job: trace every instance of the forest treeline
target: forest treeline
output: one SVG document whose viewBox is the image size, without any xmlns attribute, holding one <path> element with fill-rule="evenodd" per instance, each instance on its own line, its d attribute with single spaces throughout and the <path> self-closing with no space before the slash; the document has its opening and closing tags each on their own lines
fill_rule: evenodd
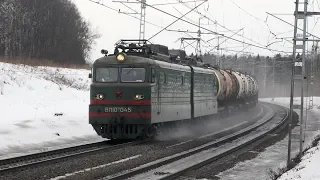
<svg viewBox="0 0 320 180">
<path fill-rule="evenodd" d="M 87 58 L 91 49 L 91 45 L 98 36 L 90 30 L 90 25 L 82 17 L 75 4 L 69 0 L 0 0 L 0 56 L 12 59 L 17 57 L 31 59 L 45 59 L 53 61 L 60 64 L 85 64 Z"/>
</svg>

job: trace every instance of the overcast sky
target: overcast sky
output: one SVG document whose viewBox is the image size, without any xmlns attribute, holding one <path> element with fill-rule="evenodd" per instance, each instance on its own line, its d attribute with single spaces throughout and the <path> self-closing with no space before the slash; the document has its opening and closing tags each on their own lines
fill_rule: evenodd
<svg viewBox="0 0 320 180">
<path fill-rule="evenodd" d="M 290 23 L 294 22 L 293 12 L 295 7 L 294 0 L 209 0 L 196 10 L 212 20 L 205 19 L 201 19 L 201 26 L 212 31 L 216 31 L 231 37 L 236 31 L 245 28 L 232 38 L 259 46 L 265 47 L 269 44 L 268 48 L 281 51 L 292 52 L 292 41 L 290 38 L 286 41 L 274 38 L 291 37 L 293 36 L 293 27 L 282 22 L 265 13 L 268 12 L 274 14 Z M 139 39 L 139 20 L 117 12 L 87 0 L 73 0 L 86 20 L 90 22 L 94 31 L 98 32 L 101 36 L 96 42 L 91 55 L 91 60 L 101 57 L 100 50 L 106 49 L 113 53 L 114 43 L 121 39 Z M 146 8 L 146 21 L 150 22 L 158 26 L 146 23 L 146 30 L 145 39 L 149 38 L 166 26 L 173 22 L 175 18 L 169 16 L 150 7 Z M 184 33 L 164 31 L 150 40 L 153 43 L 167 45 L 170 48 L 180 48 L 181 43 L 178 39 L 182 37 L 191 37 Z M 246 45 L 232 40 L 228 40 L 220 46 L 231 50 L 240 51 L 245 48 L 244 52 L 250 52 L 254 54 L 268 55 L 272 56 L 277 52 L 266 50 L 251 46 Z M 183 2 L 189 2 L 184 4 L 175 4 L 155 7 L 163 10 L 179 17 L 190 10 L 187 6 L 192 8 L 203 1 L 190 2 L 192 0 L 183 0 Z M 320 36 L 318 17 L 308 17 L 308 31 L 315 35 Z M 182 21 L 178 21 L 167 29 L 179 30 L 197 31 L 198 27 L 194 26 Z M 106 5 L 115 9 L 119 9 L 123 12 L 134 12 L 121 3 L 113 2 L 115 0 L 93 0 L 99 1 Z M 182 19 L 198 24 L 200 16 L 195 10 Z M 218 44 L 216 39 L 206 43 L 202 42 L 202 53 L 207 52 Z M 309 0 L 308 11 L 319 11 L 320 0 Z M 147 4 L 175 3 L 182 0 L 147 0 Z M 140 12 L 140 4 L 125 4 L 138 12 Z M 205 42 L 206 41 L 217 36 L 210 34 L 205 34 L 201 36 Z M 223 51 L 224 54 L 235 54 L 238 52 L 228 51 Z M 187 53 L 193 52 L 194 48 L 187 48 Z M 219 25 L 212 23 L 216 20 Z M 210 52 L 217 53 L 217 49 Z M 201 32 L 210 32 L 202 29 Z M 188 34 L 195 37 L 197 34 Z M 221 37 L 220 42 L 226 39 Z M 307 44 L 310 48 L 312 43 Z M 235 31 L 228 32 L 227 29 Z M 137 0 L 130 0 L 129 1 L 134 2 Z M 300 8 L 304 7 L 301 3 Z M 300 26 L 302 29 L 302 22 Z M 272 34 L 278 35 L 276 37 Z"/>
</svg>

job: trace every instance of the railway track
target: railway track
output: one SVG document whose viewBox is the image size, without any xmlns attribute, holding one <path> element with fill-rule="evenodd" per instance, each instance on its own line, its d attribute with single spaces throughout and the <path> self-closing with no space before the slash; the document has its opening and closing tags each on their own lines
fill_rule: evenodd
<svg viewBox="0 0 320 180">
<path fill-rule="evenodd" d="M 136 168 L 115 174 L 102 178 L 103 179 L 110 179 L 114 180 L 131 178 L 129 179 L 161 179 L 165 180 L 170 179 L 174 179 L 188 171 L 193 170 L 219 159 L 245 147 L 272 132 L 284 124 L 288 117 L 288 109 L 281 107 L 281 106 L 265 103 L 271 110 L 275 111 L 268 118 L 260 120 L 259 122 L 248 127 L 242 130 L 211 142 L 203 145 L 177 154 L 157 160 L 153 162 L 145 164 Z M 252 137 L 250 138 L 243 138 L 247 140 L 241 142 L 240 138 L 245 136 Z"/>
<path fill-rule="evenodd" d="M 141 141 L 132 141 L 124 142 L 107 140 L 109 141 L 104 141 L 88 144 L 81 145 L 77 146 L 50 151 L 22 156 L 6 159 L 0 160 L 0 176 L 9 172 L 18 171 L 30 168 L 48 163 L 54 163 L 60 161 L 64 159 L 70 158 L 83 155 L 87 155 L 91 153 L 95 153 L 101 151 L 109 151 L 121 148 L 125 146 L 141 144 L 147 142 L 147 140 Z"/>
</svg>

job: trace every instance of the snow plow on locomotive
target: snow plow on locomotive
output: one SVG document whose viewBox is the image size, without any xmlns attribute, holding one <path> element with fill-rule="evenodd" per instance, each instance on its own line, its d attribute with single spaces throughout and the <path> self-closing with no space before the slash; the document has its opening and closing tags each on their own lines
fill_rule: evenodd
<svg viewBox="0 0 320 180">
<path fill-rule="evenodd" d="M 104 49 L 102 52 L 105 56 L 96 60 L 93 65 L 92 72 L 89 76 L 92 80 L 90 88 L 89 122 L 93 127 L 97 134 L 105 138 L 112 139 L 132 139 L 150 137 L 155 136 L 162 126 L 177 122 L 190 121 L 194 121 L 201 117 L 211 116 L 219 113 L 219 110 L 226 110 L 230 106 L 236 106 L 243 105 L 248 106 L 257 104 L 257 94 L 258 90 L 256 81 L 248 75 L 230 70 L 224 70 L 203 64 L 196 59 L 186 56 L 183 50 L 173 51 L 162 45 L 148 44 L 146 40 L 120 40 L 116 45 L 114 53 L 109 55 Z"/>
</svg>

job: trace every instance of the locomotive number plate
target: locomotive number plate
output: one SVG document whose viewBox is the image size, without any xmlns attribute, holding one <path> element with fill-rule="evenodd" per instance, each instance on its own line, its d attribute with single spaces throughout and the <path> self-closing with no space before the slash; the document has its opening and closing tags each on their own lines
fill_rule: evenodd
<svg viewBox="0 0 320 180">
<path fill-rule="evenodd" d="M 119 112 L 132 112 L 132 111 L 131 107 L 105 107 L 105 112 L 110 112 L 114 113 Z"/>
</svg>

